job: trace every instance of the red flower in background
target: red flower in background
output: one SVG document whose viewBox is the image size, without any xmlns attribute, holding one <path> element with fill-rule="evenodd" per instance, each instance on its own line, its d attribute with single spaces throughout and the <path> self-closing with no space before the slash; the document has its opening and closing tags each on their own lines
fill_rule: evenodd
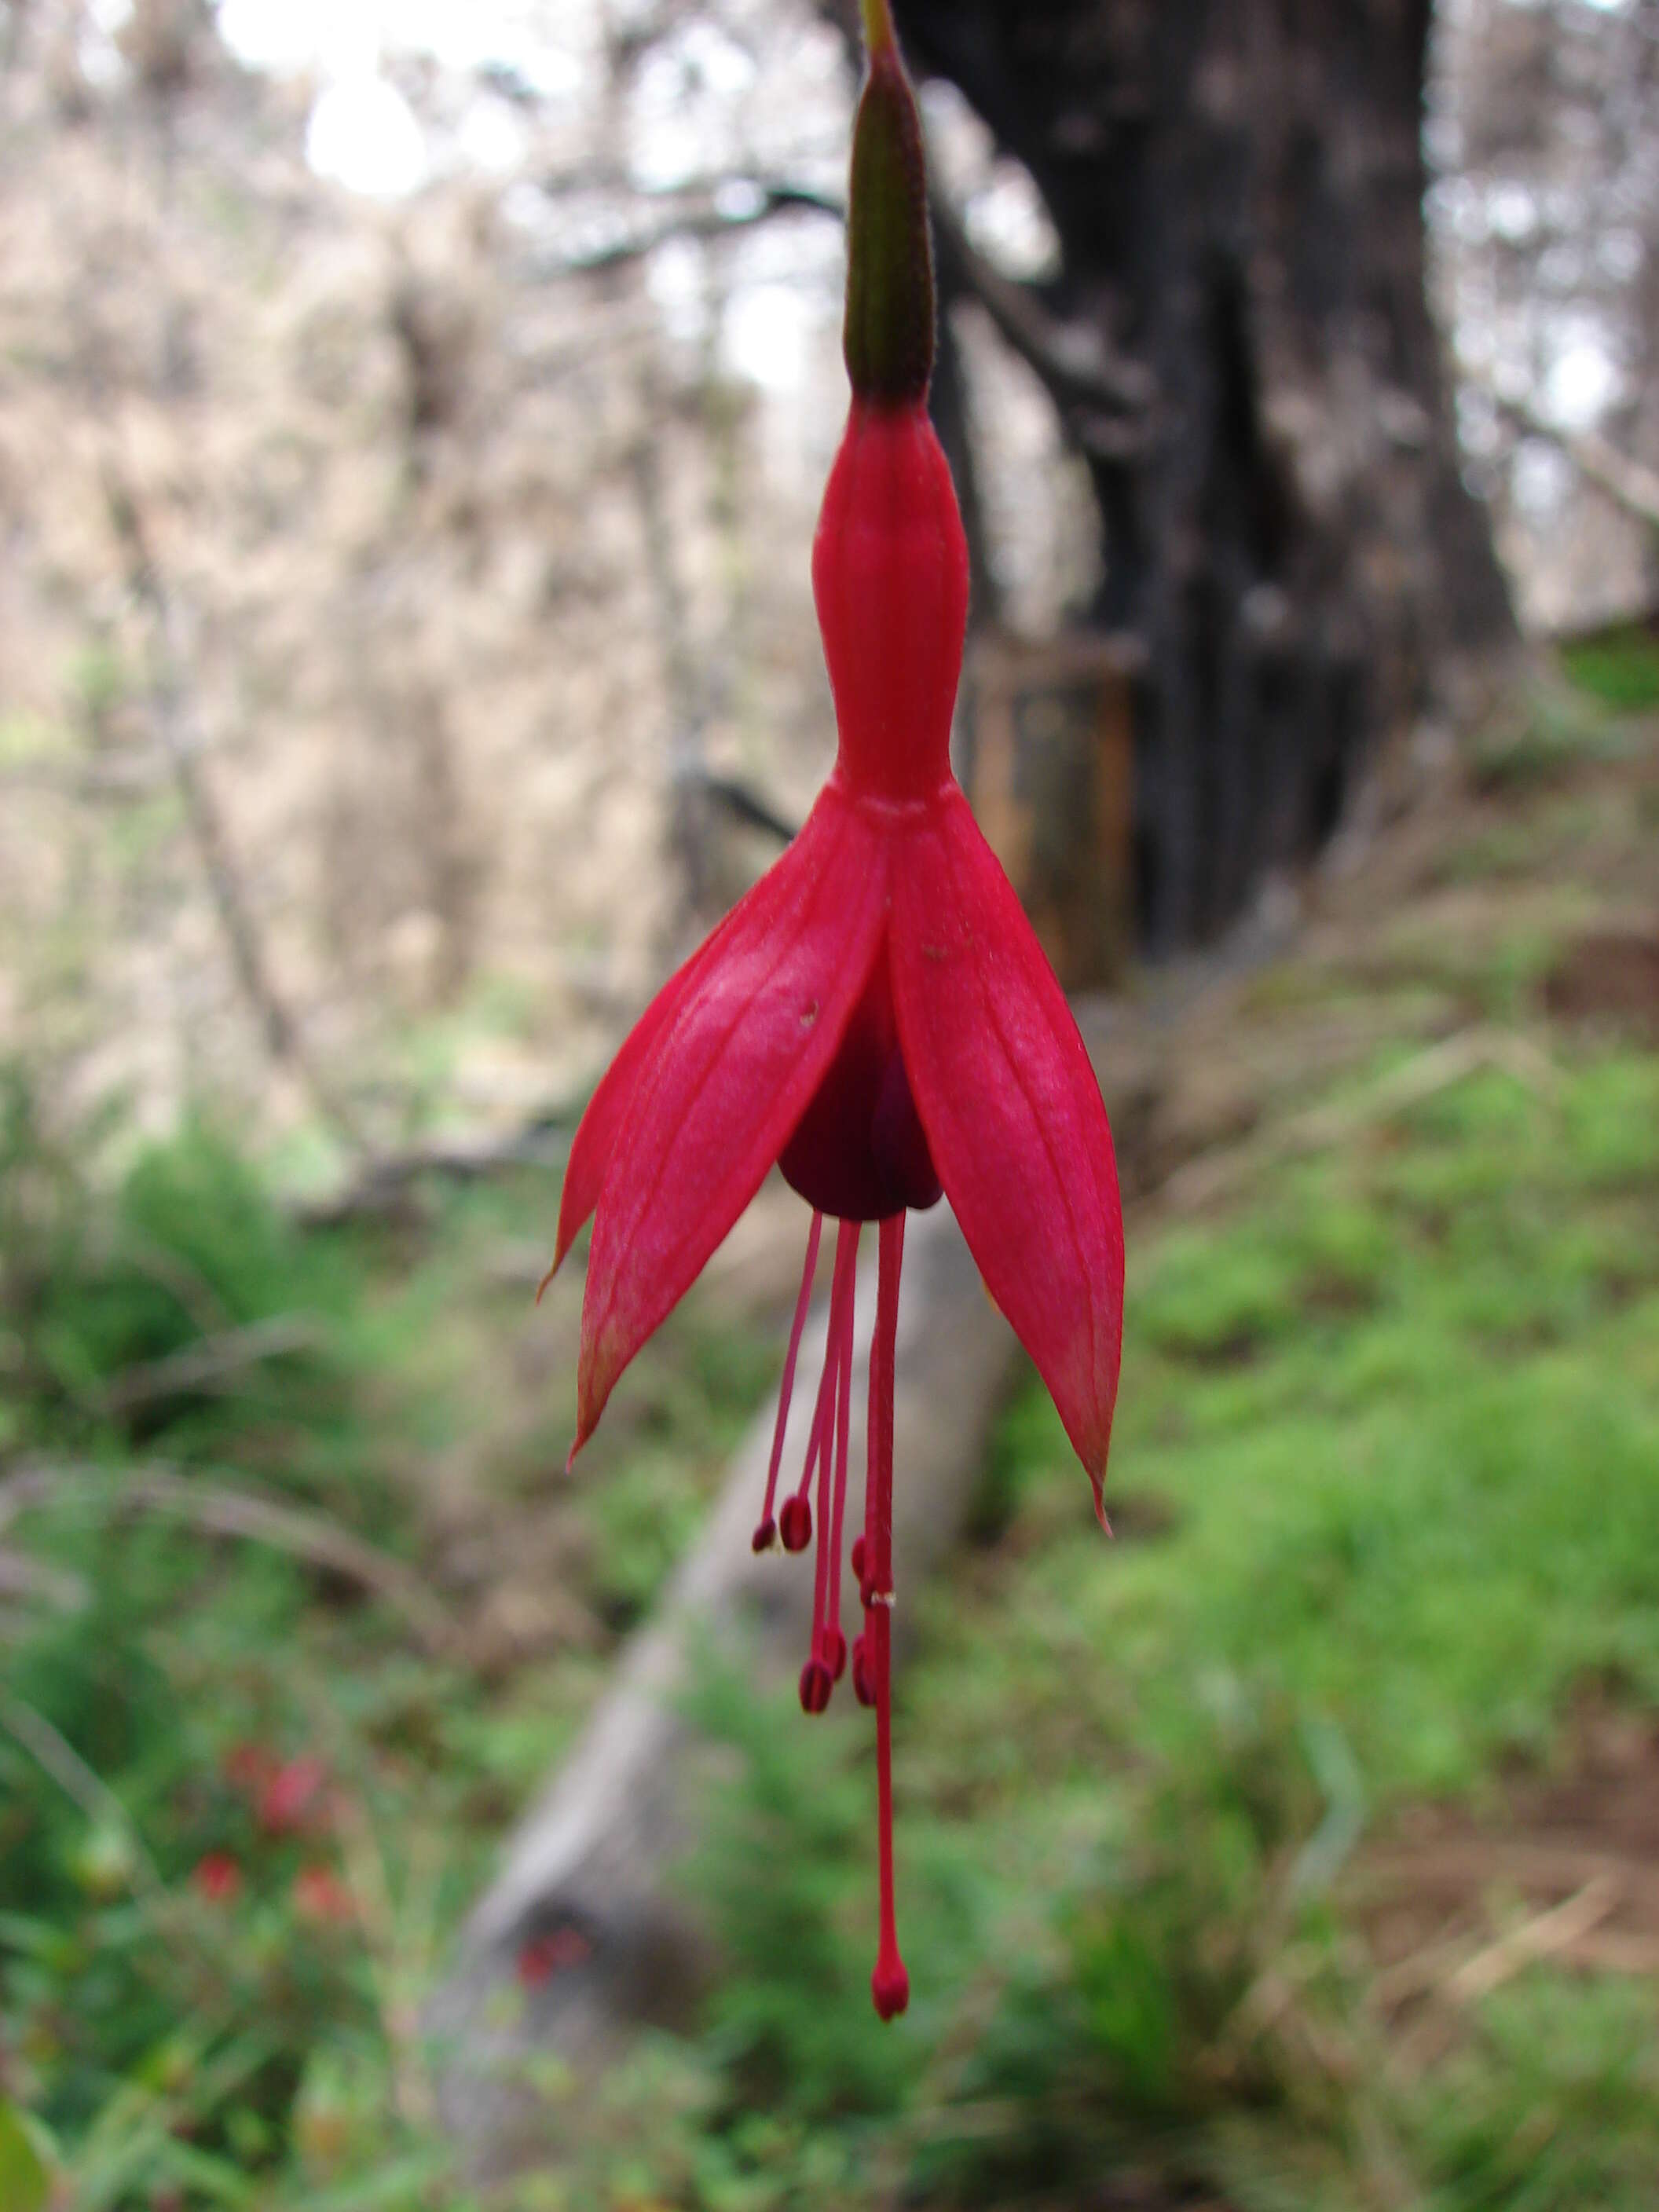
<svg viewBox="0 0 1659 2212">
<path fill-rule="evenodd" d="M 755 1545 L 799 1550 L 810 1540 L 815 1478 L 818 1542 L 812 1646 L 800 1680 L 803 1706 L 822 1711 L 848 1658 L 839 1624 L 856 1256 L 862 1224 L 879 1223 L 877 1319 L 872 1350 L 864 1528 L 850 1553 L 865 1614 L 851 1659 L 854 1693 L 877 1711 L 882 1928 L 872 1993 L 884 2018 L 908 2000 L 893 1916 L 890 1724 L 893 1365 L 905 1212 L 948 1196 L 988 1289 L 1041 1372 L 1101 1503 L 1121 1353 L 1123 1246 L 1110 1133 L 1098 1086 L 1064 997 L 951 771 L 948 744 L 965 630 L 968 556 L 949 470 L 927 414 L 934 317 L 920 129 L 884 0 L 865 0 L 870 65 L 854 136 L 846 346 L 853 405 L 823 502 L 813 555 L 814 591 L 836 707 L 840 747 L 830 778 L 791 848 L 656 996 L 595 1093 L 574 1141 L 562 1199 L 554 1268 L 589 1215 L 595 1218 L 584 1299 L 575 1453 L 592 1433 L 622 1371 L 695 1279 L 775 1164 L 814 1210 L 804 1279 L 787 1356 L 771 1472 Z M 826 1356 L 801 1484 L 774 1513 L 785 1422 L 825 1214 L 838 1219 Z"/>
<path fill-rule="evenodd" d="M 317 1863 L 302 1867 L 293 1880 L 290 1899 L 296 1917 L 316 1926 L 346 1924 L 356 1918 L 356 1906 L 350 1892 L 330 1868 Z"/>
<path fill-rule="evenodd" d="M 567 1923 L 530 1938 L 523 1943 L 517 1953 L 515 1965 L 518 1979 L 524 1989 L 532 1991 L 544 1986 L 555 1975 L 578 1967 L 590 1957 L 592 1945 L 580 1929 Z"/>
<path fill-rule="evenodd" d="M 258 1791 L 255 1810 L 260 1826 L 270 1836 L 299 1834 L 319 1826 L 326 1810 L 323 1797 L 328 1780 L 327 1766 L 320 1758 L 307 1756 L 283 1763 L 271 1771 Z"/>
<path fill-rule="evenodd" d="M 191 1881 L 199 1895 L 210 1904 L 222 1905 L 234 1902 L 242 1890 L 243 1878 L 240 1866 L 232 1856 L 223 1851 L 210 1851 L 201 1856 L 192 1871 Z"/>
</svg>

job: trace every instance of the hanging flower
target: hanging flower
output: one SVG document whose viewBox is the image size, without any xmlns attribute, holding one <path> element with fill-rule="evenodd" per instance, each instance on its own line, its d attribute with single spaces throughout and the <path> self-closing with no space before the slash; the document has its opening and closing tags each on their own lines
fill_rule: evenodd
<svg viewBox="0 0 1659 2212">
<path fill-rule="evenodd" d="M 988 1288 L 1037 1366 L 1101 1502 L 1121 1354 L 1123 1247 L 1110 1132 L 1097 1082 L 1067 1004 L 950 769 L 949 738 L 966 626 L 967 553 L 950 472 L 927 415 L 934 314 L 921 130 L 884 0 L 863 0 L 869 63 L 853 140 L 845 349 L 853 402 L 817 529 L 811 574 L 840 736 L 835 769 L 793 844 L 657 995 L 621 1048 L 576 1132 L 562 1194 L 554 1268 L 590 1215 L 594 1220 L 583 1309 L 575 1453 L 592 1434 L 618 1376 L 692 1283 L 775 1164 L 813 1210 L 756 1547 L 802 1551 L 817 1529 L 813 1633 L 799 1690 L 805 1711 L 822 1712 L 848 1662 L 840 1622 L 857 1252 L 863 1224 L 878 1224 L 877 1313 L 871 1354 L 864 1528 L 849 1549 L 865 1622 L 850 1656 L 854 1692 L 876 1712 L 881 1911 L 873 2002 L 889 2019 L 908 2001 L 893 1902 L 890 1687 L 894 1354 L 905 1215 L 947 1194 Z M 826 1352 L 800 1484 L 776 1505 L 784 1431 L 825 1216 L 837 1220 Z"/>
</svg>

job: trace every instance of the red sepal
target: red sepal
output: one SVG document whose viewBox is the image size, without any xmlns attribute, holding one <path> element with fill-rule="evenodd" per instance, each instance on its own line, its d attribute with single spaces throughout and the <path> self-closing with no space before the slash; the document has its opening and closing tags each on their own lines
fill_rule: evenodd
<svg viewBox="0 0 1659 2212">
<path fill-rule="evenodd" d="M 829 1067 L 869 975 L 881 938 L 888 897 L 887 845 L 833 787 L 823 792 L 795 842 L 728 918 L 644 1053 L 600 1188 L 585 1287 L 576 1450 L 592 1431 L 617 1376 L 688 1288 L 757 1189 Z"/>
<path fill-rule="evenodd" d="M 1070 1009 L 1007 881 L 957 790 L 948 791 L 907 836 L 892 870 L 891 971 L 902 1047 L 915 1101 L 938 1171 L 986 1285 L 1039 1370 L 1091 1481 L 1103 1526 L 1103 1487 L 1121 1359 L 1123 1279 L 1121 1217 L 1110 1133 L 1098 1085 Z"/>
<path fill-rule="evenodd" d="M 558 1271 L 576 1235 L 594 1211 L 617 1139 L 647 1054 L 678 1007 L 693 978 L 720 941 L 732 918 L 729 915 L 665 982 L 635 1024 L 588 1103 L 572 1142 L 562 1185 L 554 1259 L 537 1297 Z"/>
</svg>

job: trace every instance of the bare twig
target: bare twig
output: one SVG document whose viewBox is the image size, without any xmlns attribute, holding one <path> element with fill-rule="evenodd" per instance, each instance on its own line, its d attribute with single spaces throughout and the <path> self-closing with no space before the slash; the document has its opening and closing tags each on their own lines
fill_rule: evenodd
<svg viewBox="0 0 1659 2212">
<path fill-rule="evenodd" d="M 696 789 L 746 827 L 757 830 L 785 846 L 796 836 L 799 824 L 787 820 L 769 801 L 739 779 L 703 769 L 694 779 Z"/>
<path fill-rule="evenodd" d="M 93 1822 L 113 1826 L 131 1842 L 135 1867 L 144 1887 L 154 1893 L 162 1888 L 160 1875 L 125 1805 L 48 1719 L 11 1693 L 0 1687 L 0 1724 Z"/>
<path fill-rule="evenodd" d="M 118 1236 L 100 1246 L 98 1257 L 106 1264 L 115 1255 L 168 1293 L 203 1336 L 211 1336 L 234 1326 L 229 1310 L 206 1276 L 180 1254 L 123 1223 Z"/>
<path fill-rule="evenodd" d="M 845 210 L 839 200 L 805 186 L 745 179 L 725 179 L 720 195 L 682 201 L 677 210 L 633 232 L 628 237 L 585 253 L 572 254 L 541 263 L 538 273 L 547 278 L 605 272 L 637 262 L 669 242 L 682 240 L 714 240 L 745 230 L 781 216 L 804 213 L 843 219 Z M 748 196 L 739 198 L 732 189 L 748 186 Z"/>
<path fill-rule="evenodd" d="M 187 1522 L 211 1534 L 260 1542 L 358 1583 L 400 1610 L 434 1654 L 453 1656 L 457 1633 L 447 1612 L 412 1571 L 320 1515 L 283 1504 L 242 1488 L 190 1479 L 149 1466 L 143 1472 L 116 1477 L 75 1464 L 32 1463 L 0 1484 L 0 1532 L 25 1510 L 48 1504 L 118 1511 L 155 1511 Z"/>
<path fill-rule="evenodd" d="M 1219 1199 L 1245 1170 L 1266 1161 L 1322 1150 L 1424 1103 L 1483 1067 L 1501 1066 L 1517 1081 L 1553 1100 L 1559 1085 L 1547 1055 L 1524 1038 L 1481 1026 L 1445 1038 L 1392 1071 L 1359 1097 L 1302 1114 L 1224 1151 L 1204 1153 L 1176 1170 L 1152 1195 L 1179 1208 L 1194 1209 Z"/>
<path fill-rule="evenodd" d="M 1573 430 L 1553 422 L 1525 404 L 1491 392 L 1494 405 L 1528 436 L 1540 438 L 1560 450 L 1580 472 L 1632 517 L 1652 529 L 1659 529 L 1659 471 L 1620 452 L 1595 428 Z"/>
<path fill-rule="evenodd" d="M 203 771 L 200 735 L 191 727 L 191 712 L 182 672 L 184 657 L 178 645 L 178 612 L 146 538 L 141 513 L 131 491 L 112 468 L 106 472 L 105 495 L 112 526 L 126 556 L 129 589 L 149 613 L 155 631 L 154 721 L 180 797 L 239 983 L 258 1022 L 270 1056 L 299 1075 L 322 1116 L 357 1150 L 363 1140 L 349 1109 L 319 1075 L 307 1050 L 299 1023 L 274 982 L 221 814 Z"/>
<path fill-rule="evenodd" d="M 48 1566 L 18 1552 L 0 1548 L 0 1599 L 35 1600 L 61 1612 L 73 1613 L 82 1609 L 89 1599 L 90 1592 L 83 1578 L 69 1571 Z"/>
<path fill-rule="evenodd" d="M 1564 1963 L 1591 1971 L 1641 1978 L 1659 1977 L 1659 1938 L 1596 1929 L 1562 1944 L 1555 1954 Z"/>
<path fill-rule="evenodd" d="M 1087 444 L 1090 427 L 1075 420 L 1079 409 L 1135 415 L 1149 407 L 1156 395 L 1155 381 L 1144 366 L 1109 354 L 1093 327 L 1066 323 L 1053 315 L 1033 289 L 1001 273 L 971 245 L 962 217 L 937 188 L 929 195 L 936 245 L 942 264 L 948 262 L 953 284 L 977 299 L 1006 342 L 1036 373 L 1076 434 Z"/>
<path fill-rule="evenodd" d="M 1647 1858 L 1571 1842 L 1493 1841 L 1486 1838 L 1469 1838 L 1429 1848 L 1407 1848 L 1370 1855 L 1364 1867 L 1366 1893 L 1389 1896 L 1401 1891 L 1455 1903 L 1494 1884 L 1524 1891 L 1582 1890 L 1603 1876 L 1617 1882 L 1624 1893 L 1659 1913 L 1659 1872 Z"/>
<path fill-rule="evenodd" d="M 113 1378 L 101 1395 L 106 1412 L 120 1414 L 143 1405 L 194 1391 L 222 1389 L 249 1368 L 300 1352 L 315 1349 L 323 1338 L 319 1322 L 303 1316 L 282 1316 L 206 1337 L 172 1355 L 130 1367 Z"/>
<path fill-rule="evenodd" d="M 690 908 L 695 913 L 704 904 L 708 888 L 703 814 L 695 794 L 704 771 L 703 741 L 710 714 L 709 688 L 693 646 L 685 599 L 674 559 L 672 524 L 665 498 L 656 441 L 649 433 L 636 441 L 629 455 L 655 611 L 671 721 L 670 781 L 673 799 L 671 834 Z M 645 412 L 648 419 L 656 413 L 647 390 Z"/>
<path fill-rule="evenodd" d="M 937 187 L 930 197 L 937 250 L 951 289 L 970 295 L 981 306 L 1006 343 L 1032 368 L 1055 401 L 1073 436 L 1087 449 L 1103 448 L 1118 459 L 1133 446 L 1139 433 L 1121 418 L 1143 414 L 1156 396 L 1155 380 L 1142 365 L 1108 352 L 1093 326 L 1066 322 L 1054 315 L 1033 288 L 1002 273 L 973 246 L 960 213 Z M 672 240 L 720 238 L 784 216 L 808 213 L 845 222 L 845 204 L 833 196 L 788 181 L 729 177 L 714 186 L 688 186 L 674 210 L 613 243 L 543 264 L 543 274 L 553 277 L 609 270 L 636 262 Z"/>
<path fill-rule="evenodd" d="M 1613 1911 L 1620 1900 L 1620 1887 L 1613 1877 L 1599 1875 L 1564 1901 L 1518 1923 L 1464 1962 L 1444 1984 L 1445 1994 L 1455 2002 L 1466 2006 L 1486 1997 L 1528 1965 L 1560 1953 L 1584 1937 Z"/>
</svg>

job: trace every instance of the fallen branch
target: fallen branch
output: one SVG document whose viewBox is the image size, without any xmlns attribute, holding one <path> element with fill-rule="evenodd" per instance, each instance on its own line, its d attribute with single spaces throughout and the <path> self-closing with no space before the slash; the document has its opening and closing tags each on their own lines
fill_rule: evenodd
<svg viewBox="0 0 1659 2212">
<path fill-rule="evenodd" d="M 695 1990 L 707 1960 L 703 1941 L 669 1880 L 692 1834 L 705 1771 L 681 1705 L 704 1651 L 727 1652 L 746 1627 L 745 1659 L 775 1679 L 794 1672 L 808 1635 L 813 1577 L 782 1554 L 754 1555 L 750 1540 L 766 1477 L 772 1413 L 757 1418 L 717 1504 L 649 1625 L 631 1640 L 575 1747 L 514 1836 L 497 1877 L 468 1919 L 451 1978 L 433 2001 L 428 2025 L 444 2047 L 441 2115 L 477 2152 L 507 2140 L 534 2087 L 521 2062 L 550 2048 L 579 2068 L 596 2063 L 642 2020 L 665 2018 Z M 947 1206 L 914 1218 L 909 1232 L 896 1372 L 896 1450 L 906 1474 L 895 1501 L 895 1552 L 902 1606 L 956 1536 L 979 1474 L 983 1439 L 1018 1351 L 988 1298 Z M 524 1945 L 568 1928 L 580 1937 L 580 1962 L 553 1976 L 530 2000 L 504 2004 Z M 855 1380 L 848 1519 L 859 1525 L 865 1413 Z M 785 1457 L 799 1464 L 811 1418 L 811 1392 L 797 1392 Z M 822 1344 L 824 1314 L 818 1310 L 801 1355 L 807 1371 Z M 865 1346 L 874 1305 L 867 1279 L 859 1298 Z M 863 1352 L 854 1351 L 854 1376 L 865 1375 Z"/>
</svg>

